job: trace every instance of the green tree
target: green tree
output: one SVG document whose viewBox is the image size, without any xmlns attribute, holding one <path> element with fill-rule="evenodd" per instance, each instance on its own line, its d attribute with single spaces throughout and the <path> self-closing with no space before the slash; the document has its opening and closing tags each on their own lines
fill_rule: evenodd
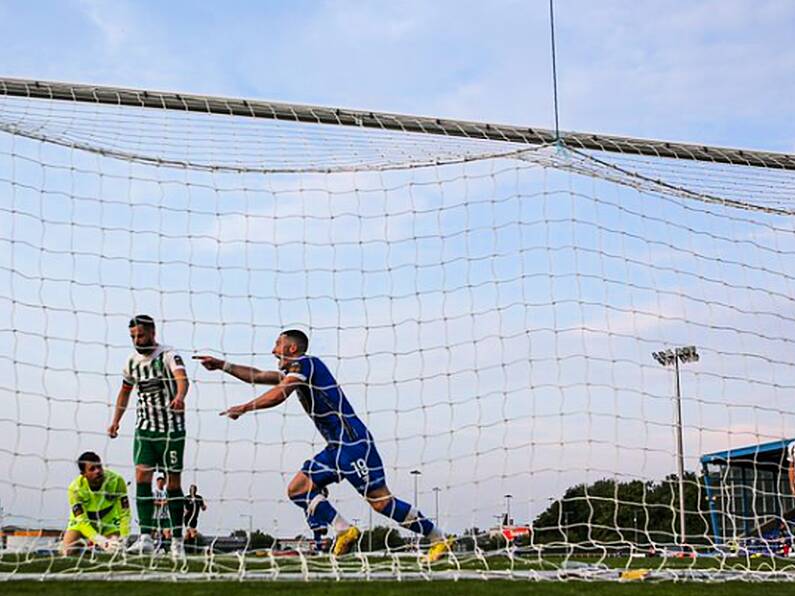
<svg viewBox="0 0 795 596">
<path fill-rule="evenodd" d="M 248 550 L 259 550 L 273 548 L 276 541 L 274 537 L 259 530 L 256 530 L 251 534 L 248 546 Z M 248 532 L 244 530 L 234 530 L 231 535 L 234 537 L 243 538 L 248 538 Z"/>
<path fill-rule="evenodd" d="M 359 548 L 363 551 L 368 551 L 372 545 L 372 551 L 378 551 L 390 549 L 397 549 L 405 545 L 405 542 L 396 529 L 382 526 L 377 526 L 370 530 L 363 532 L 359 540 Z"/>
<path fill-rule="evenodd" d="M 658 482 L 634 480 L 620 483 L 613 479 L 601 479 L 589 485 L 581 484 L 569 488 L 562 498 L 552 503 L 534 522 L 534 543 L 539 544 L 560 543 L 577 544 L 585 547 L 608 543 L 633 543 L 640 546 L 647 546 L 653 543 L 669 544 L 675 542 L 679 527 L 678 479 L 674 474 Z M 706 502 L 699 477 L 688 471 L 685 475 L 685 525 L 688 544 L 706 543 L 710 532 Z"/>
</svg>

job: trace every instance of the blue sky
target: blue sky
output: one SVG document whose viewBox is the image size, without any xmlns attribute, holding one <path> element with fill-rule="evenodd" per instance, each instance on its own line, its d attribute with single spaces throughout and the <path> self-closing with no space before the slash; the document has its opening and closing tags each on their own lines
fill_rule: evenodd
<svg viewBox="0 0 795 596">
<path fill-rule="evenodd" d="M 263 179 L 189 172 L 193 188 L 173 184 L 175 172 L 22 141 L 13 146 L 5 134 L 0 141 L 4 162 L 3 209 L 17 208 L 0 237 L 20 241 L 2 260 L 4 275 L 13 268 L 14 307 L 3 312 L 3 377 L 15 382 L 14 413 L 5 419 L 5 453 L 34 451 L 44 440 L 48 467 L 33 455 L 4 465 L 20 486 L 0 483 L 0 496 L 30 518 L 55 523 L 64 513 L 62 490 L 73 472 L 70 453 L 101 443 L 110 461 L 129 472 L 130 411 L 122 440 L 111 444 L 101 434 L 126 348 L 126 314 L 142 308 L 169 320 L 165 339 L 186 352 L 213 348 L 245 358 L 266 352 L 278 327 L 311 318 L 319 352 L 330 359 L 380 438 L 395 490 L 409 495 L 408 469 L 422 461 L 429 477 L 422 493 L 427 505 L 433 479 L 445 487 L 444 513 L 453 528 L 488 524 L 506 490 L 518 495 L 515 510 L 529 518 L 574 481 L 615 468 L 628 477 L 661 477 L 671 469 L 669 378 L 647 355 L 659 343 L 699 341 L 711 358 L 685 380 L 702 399 L 687 405 L 691 467 L 700 452 L 794 431 L 791 415 L 772 422 L 753 407 L 782 409 L 782 389 L 792 385 L 792 367 L 775 363 L 791 344 L 791 303 L 785 298 L 792 279 L 790 222 L 674 201 L 650 202 L 645 194 L 537 168 L 536 164 L 503 160 L 407 172 Z M 0 33 L 7 44 L 0 61 L 3 76 L 215 94 L 548 127 L 553 125 L 547 1 L 528 2 L 312 2 L 227 4 L 91 2 L 0 3 Z M 561 128 L 783 151 L 795 149 L 793 25 L 795 6 L 788 2 L 602 3 L 556 2 Z M 217 418 L 217 409 L 251 394 L 249 389 L 194 370 L 195 437 L 190 457 L 212 506 L 206 525 L 222 532 L 241 524 L 224 513 L 223 499 L 248 503 L 258 525 L 291 533 L 303 529 L 299 514 L 283 497 L 283 484 L 318 441 L 303 413 L 293 406 L 231 425 Z M 343 238 L 353 228 L 366 246 L 318 247 L 312 241 Z M 43 175 L 36 160 L 85 168 L 71 176 Z M 19 433 L 19 420 L 38 426 L 69 421 L 63 431 Z M 68 209 L 50 198 L 55 190 L 88 197 Z M 157 275 L 165 292 L 124 287 Z M 346 510 L 366 515 L 350 490 L 342 488 Z M 417 233 L 449 235 L 447 241 L 417 240 Z M 80 314 L 56 316 L 71 298 Z M 472 452 L 482 454 L 473 472 L 465 467 Z M 275 127 L 243 124 L 263 136 Z M 316 220 L 317 214 L 337 216 L 333 226 Z M 361 263 L 372 270 L 334 273 Z M 333 286 L 336 303 L 316 287 Z M 463 236 L 459 230 L 474 224 L 484 229 Z M 188 215 L 162 215 L 178 204 Z M 275 292 L 280 276 L 294 285 Z M 518 261 L 494 255 L 519 251 Z M 44 408 L 26 411 L 24 398 Z M 417 338 L 426 352 L 411 353 Z M 82 374 L 67 374 L 77 360 Z M 43 340 L 50 332 L 68 341 Z M 127 255 L 140 262 L 119 266 Z M 11 187 L 6 177 L 31 188 Z M 511 306 L 522 295 L 524 310 Z"/>
<path fill-rule="evenodd" d="M 232 2 L 221 4 L 133 2 L 0 2 L 0 31 L 6 43 L 0 66 L 6 76 L 100 83 L 432 115 L 549 127 L 553 126 L 548 12 L 546 0 L 479 2 Z M 795 19 L 795 7 L 785 1 L 623 2 L 560 1 L 556 3 L 561 127 L 566 129 L 791 151 L 794 127 L 789 100 L 794 94 L 795 54 L 790 42 Z"/>
</svg>

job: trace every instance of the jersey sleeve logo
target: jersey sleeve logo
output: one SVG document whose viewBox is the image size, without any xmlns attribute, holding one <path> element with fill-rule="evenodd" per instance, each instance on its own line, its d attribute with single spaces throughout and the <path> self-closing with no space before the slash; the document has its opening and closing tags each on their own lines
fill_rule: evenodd
<svg viewBox="0 0 795 596">
<path fill-rule="evenodd" d="M 82 504 L 78 503 L 76 503 L 72 508 L 72 512 L 76 517 L 81 515 L 85 512 L 84 511 Z"/>
<path fill-rule="evenodd" d="M 175 364 L 179 366 L 184 366 L 184 364 L 183 360 L 180 355 L 175 354 L 173 358 Z"/>
<path fill-rule="evenodd" d="M 301 363 L 300 361 L 296 361 L 289 363 L 287 367 L 287 372 L 290 373 L 296 373 L 301 374 L 302 370 Z"/>
</svg>

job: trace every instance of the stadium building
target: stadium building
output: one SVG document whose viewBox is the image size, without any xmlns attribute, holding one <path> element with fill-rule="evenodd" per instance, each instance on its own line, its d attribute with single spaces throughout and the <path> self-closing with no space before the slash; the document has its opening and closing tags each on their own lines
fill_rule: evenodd
<svg viewBox="0 0 795 596">
<path fill-rule="evenodd" d="M 781 540 L 785 534 L 791 535 L 795 518 L 795 498 L 789 488 L 787 447 L 794 439 L 787 439 L 707 454 L 700 457 L 709 507 L 711 529 L 715 545 L 738 544 L 745 540 Z M 781 524 L 786 520 L 789 529 Z"/>
</svg>

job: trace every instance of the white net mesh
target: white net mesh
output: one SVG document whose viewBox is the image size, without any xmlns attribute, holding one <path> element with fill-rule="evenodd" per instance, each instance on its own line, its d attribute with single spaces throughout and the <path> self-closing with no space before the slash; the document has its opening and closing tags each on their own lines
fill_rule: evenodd
<svg viewBox="0 0 795 596">
<path fill-rule="evenodd" d="M 5 539 L 0 572 L 59 577 L 90 569 L 145 576 L 162 574 L 335 577 L 468 576 L 607 577 L 640 563 L 659 575 L 789 577 L 787 513 L 793 508 L 785 450 L 795 431 L 793 344 L 795 248 L 791 215 L 795 177 L 790 171 L 471 139 L 150 109 L 4 97 L 0 101 L 0 395 L 0 491 Z M 269 350 L 280 330 L 297 325 L 311 332 L 311 353 L 325 360 L 376 439 L 392 491 L 412 502 L 458 540 L 453 555 L 429 567 L 408 533 L 373 512 L 348 484 L 332 485 L 330 500 L 360 528 L 391 527 L 391 535 L 365 532 L 353 554 L 337 560 L 312 552 L 303 515 L 285 496 L 285 487 L 302 462 L 325 445 L 296 401 L 231 422 L 217 413 L 262 391 L 190 363 L 184 486 L 196 484 L 209 505 L 198 523 L 202 537 L 183 566 L 160 558 L 96 555 L 60 559 L 55 549 L 69 513 L 66 494 L 78 453 L 91 449 L 131 482 L 134 415 L 128 412 L 116 441 L 104 433 L 129 352 L 128 318 L 143 311 L 156 318 L 159 338 L 182 354 L 209 353 L 267 370 L 276 367 Z M 681 366 L 687 540 L 679 540 L 674 373 L 652 360 L 651 352 L 695 344 L 702 359 Z M 259 530 L 251 544 L 229 536 Z M 764 565 L 745 556 L 760 552 Z"/>
</svg>

